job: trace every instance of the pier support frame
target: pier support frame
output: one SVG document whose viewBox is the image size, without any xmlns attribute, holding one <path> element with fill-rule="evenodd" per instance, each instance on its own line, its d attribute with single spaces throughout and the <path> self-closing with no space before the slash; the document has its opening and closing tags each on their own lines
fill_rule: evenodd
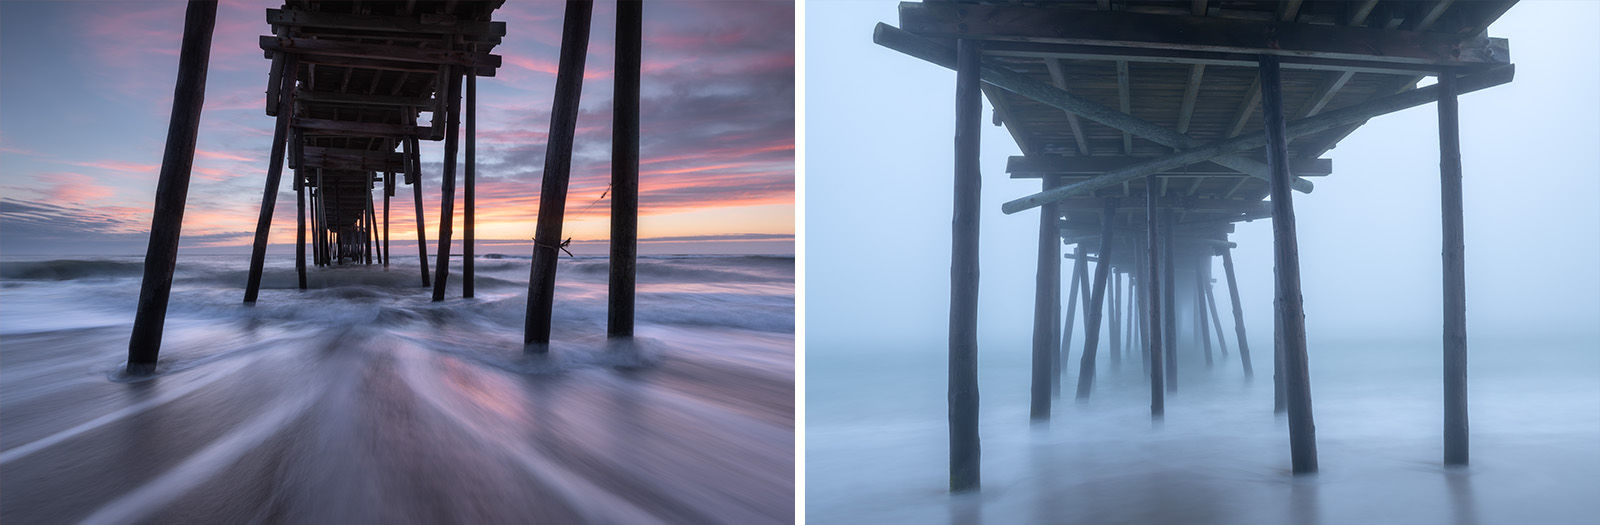
<svg viewBox="0 0 1600 525">
<path fill-rule="evenodd" d="M 441 200 L 438 241 L 436 248 L 436 265 L 433 285 L 432 302 L 443 302 L 449 275 L 448 267 L 453 231 L 453 218 L 455 197 L 457 157 L 459 149 L 460 104 L 462 77 L 459 66 L 452 66 L 447 69 L 446 77 L 441 79 L 440 86 L 446 92 L 446 124 L 442 180 L 441 187 Z"/>
<path fill-rule="evenodd" d="M 1107 199 L 1102 216 L 1102 231 L 1100 239 L 1099 255 L 1094 276 L 1093 287 L 1090 297 L 1090 305 L 1085 314 L 1086 325 L 1084 349 L 1080 361 L 1080 369 L 1076 394 L 1077 399 L 1087 399 L 1090 395 L 1095 378 L 1097 353 L 1105 303 L 1105 296 L 1112 258 L 1113 232 L 1113 224 L 1117 203 L 1116 199 Z"/>
<path fill-rule="evenodd" d="M 475 294 L 475 169 L 476 95 L 476 72 L 468 68 L 465 72 L 465 101 L 464 105 L 465 143 L 464 187 L 463 206 L 464 220 L 462 269 L 463 273 L 463 298 L 473 298 Z"/>
<path fill-rule="evenodd" d="M 1060 383 L 1065 370 L 1064 363 L 1068 362 L 1074 329 L 1078 321 L 1077 317 L 1078 305 L 1080 294 L 1087 294 L 1088 290 L 1081 290 L 1083 281 L 1081 277 L 1087 273 L 1087 254 L 1081 242 L 1073 248 L 1073 265 L 1071 275 L 1067 277 L 1070 282 L 1068 296 L 1065 300 L 1066 312 L 1061 335 L 1060 343 L 1056 350 L 1056 354 L 1052 362 L 1052 394 L 1059 396 Z"/>
<path fill-rule="evenodd" d="M 126 374 L 142 376 L 154 373 L 158 358 L 172 282 L 203 104 L 212 37 L 216 19 L 217 1 L 192 1 L 187 6 L 179 59 L 179 65 L 162 164 L 158 180 L 140 294 L 129 344 Z"/>
<path fill-rule="evenodd" d="M 1234 266 L 1231 254 L 1231 249 L 1224 247 L 1219 249 L 1223 260 L 1225 276 L 1228 286 L 1230 295 L 1234 325 L 1239 348 L 1239 354 L 1244 374 L 1247 379 L 1253 378 L 1253 370 L 1239 292 L 1236 280 Z"/>
<path fill-rule="evenodd" d="M 548 352 L 556 272 L 561 243 L 563 217 L 569 181 L 576 121 L 578 113 L 586 54 L 588 47 L 593 4 L 587 1 L 567 1 L 565 10 L 561 48 L 546 153 L 529 284 L 528 306 L 526 311 L 524 342 L 526 352 L 543 353 Z"/>
<path fill-rule="evenodd" d="M 413 189 L 417 241 L 422 287 L 430 286 L 430 280 L 428 260 L 426 245 L 426 228 L 423 201 L 422 176 L 420 163 L 419 140 L 414 134 L 404 138 L 404 153 Z M 414 110 L 406 110 L 408 125 L 411 129 L 416 127 L 416 114 Z"/>
<path fill-rule="evenodd" d="M 1259 58 L 1261 99 L 1268 142 L 1266 152 L 1272 177 L 1271 192 L 1275 256 L 1277 271 L 1277 295 L 1282 319 L 1284 350 L 1284 374 L 1293 472 L 1297 474 L 1313 473 L 1318 471 L 1315 433 L 1310 392 L 1303 305 L 1301 293 L 1295 219 L 1293 211 L 1284 116 L 1278 57 L 1264 55 Z"/>
<path fill-rule="evenodd" d="M 957 39 L 956 119 L 954 149 L 954 199 L 952 225 L 951 300 L 949 324 L 948 402 L 950 467 L 950 490 L 956 492 L 979 490 L 980 485 L 979 398 L 977 368 L 977 336 L 979 276 L 979 214 L 981 183 L 979 160 L 982 107 L 978 71 L 980 60 L 978 41 Z"/>
<path fill-rule="evenodd" d="M 1140 326 L 1148 336 L 1148 355 L 1151 395 L 1151 417 L 1160 420 L 1164 415 L 1164 382 L 1161 292 L 1163 285 L 1160 281 L 1160 241 L 1162 237 L 1158 209 L 1157 181 L 1154 173 L 1145 177 L 1146 192 L 1147 244 L 1145 258 L 1145 278 L 1141 280 L 1140 287 L 1146 292 L 1145 309 L 1148 315 Z"/>
<path fill-rule="evenodd" d="M 1214 362 L 1209 330 L 1210 326 L 1207 324 L 1206 291 L 1208 284 L 1206 270 L 1210 262 L 1209 258 L 1203 255 L 1196 258 L 1197 262 L 1195 269 L 1196 274 L 1194 304 L 1195 312 L 1194 321 L 1198 339 L 1201 343 L 1207 369 L 1212 368 Z"/>
</svg>

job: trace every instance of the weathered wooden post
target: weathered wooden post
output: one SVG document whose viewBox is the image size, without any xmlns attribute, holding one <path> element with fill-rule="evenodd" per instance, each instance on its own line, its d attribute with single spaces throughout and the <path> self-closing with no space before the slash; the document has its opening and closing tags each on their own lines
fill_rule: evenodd
<svg viewBox="0 0 1600 525">
<path fill-rule="evenodd" d="M 247 287 L 243 303 L 253 305 L 257 299 L 274 209 L 276 202 L 288 140 L 289 123 L 292 113 L 295 86 L 298 69 L 296 55 L 286 53 L 284 57 L 283 86 L 279 100 L 279 104 L 263 197 L 252 247 L 251 260 L 247 278 Z"/>
<path fill-rule="evenodd" d="M 1059 392 L 1059 362 L 1054 359 L 1055 341 L 1059 335 L 1056 318 L 1057 299 L 1054 291 L 1060 288 L 1060 250 L 1058 246 L 1060 237 L 1060 216 L 1055 205 L 1045 205 L 1040 207 L 1036 252 L 1036 281 L 1033 322 L 1030 417 L 1035 422 L 1046 421 L 1050 418 L 1052 390 Z M 1060 181 L 1057 175 L 1044 175 L 1040 183 L 1048 190 Z"/>
<path fill-rule="evenodd" d="M 634 336 L 635 282 L 636 277 L 640 128 L 640 95 L 642 52 L 642 1 L 624 0 L 618 3 L 616 49 L 614 68 L 611 202 L 607 334 L 611 338 L 630 338 Z"/>
<path fill-rule="evenodd" d="M 126 373 L 130 375 L 150 375 L 156 370 L 181 232 L 182 222 L 204 100 L 210 48 L 216 17 L 217 1 L 191 1 L 187 7 L 167 139 L 157 186 L 140 294 L 129 346 Z"/>
<path fill-rule="evenodd" d="M 979 396 L 977 370 L 977 303 L 979 287 L 979 212 L 981 184 L 979 161 L 982 104 L 979 80 L 979 43 L 975 40 L 957 39 L 956 125 L 954 147 L 954 197 L 952 229 L 951 300 L 949 328 L 948 414 L 950 431 L 950 491 L 970 491 L 980 489 Z"/>
<path fill-rule="evenodd" d="M 1158 201 L 1156 175 L 1150 174 L 1145 177 L 1147 217 L 1146 279 L 1141 281 L 1141 288 L 1145 288 L 1147 292 L 1145 304 L 1148 315 L 1141 323 L 1141 327 L 1148 335 L 1149 345 L 1148 350 L 1151 396 L 1151 414 L 1153 419 L 1161 419 L 1164 414 L 1164 400 L 1163 353 L 1161 304 L 1160 259 L 1159 250 L 1162 233 L 1158 218 Z"/>
<path fill-rule="evenodd" d="M 463 206 L 464 210 L 463 261 L 463 298 L 473 298 L 475 294 L 475 143 L 476 71 L 468 67 L 465 73 L 466 90 L 465 107 L 465 157 Z"/>
<path fill-rule="evenodd" d="M 1081 281 L 1078 276 L 1085 272 L 1087 256 L 1081 242 L 1074 246 L 1072 254 L 1073 262 L 1072 274 L 1068 278 L 1070 285 L 1068 295 L 1065 301 L 1066 307 L 1066 313 L 1059 346 L 1055 357 L 1052 361 L 1052 395 L 1059 395 L 1061 377 L 1064 371 L 1063 364 L 1068 360 L 1074 327 L 1077 322 L 1076 314 Z"/>
<path fill-rule="evenodd" d="M 1077 386 L 1076 398 L 1080 400 L 1087 399 L 1091 393 L 1096 371 L 1096 361 L 1105 300 L 1106 287 L 1111 265 L 1113 221 L 1117 203 L 1116 199 L 1106 199 L 1105 206 L 1102 217 L 1102 229 L 1098 261 L 1096 265 L 1090 306 L 1086 311 L 1086 327 L 1084 348 L 1080 362 L 1079 380 Z"/>
<path fill-rule="evenodd" d="M 459 66 L 450 66 L 446 79 L 441 79 L 440 85 L 446 91 L 446 122 L 444 160 L 441 190 L 441 205 L 438 240 L 436 251 L 436 276 L 433 283 L 432 302 L 439 302 L 444 300 L 449 275 L 448 266 L 453 226 L 457 157 L 459 149 L 460 99 L 462 76 L 459 71 Z"/>
<path fill-rule="evenodd" d="M 419 140 L 414 133 L 404 138 L 404 153 L 413 188 L 417 243 L 419 254 L 419 262 L 421 273 L 422 286 L 426 287 L 430 286 L 430 280 L 425 233 L 426 229 L 423 203 L 422 176 L 420 162 Z M 416 129 L 416 114 L 414 109 L 405 110 L 407 117 L 408 129 Z"/>
<path fill-rule="evenodd" d="M 1209 258 L 1202 255 L 1197 257 L 1195 298 L 1194 302 L 1195 310 L 1194 320 L 1198 333 L 1198 337 L 1202 344 L 1206 365 L 1209 370 L 1213 365 L 1213 359 L 1207 315 L 1205 299 L 1205 292 L 1207 285 L 1205 270 L 1209 265 Z"/>
<path fill-rule="evenodd" d="M 304 169 L 304 161 L 301 157 L 301 142 L 298 131 L 291 134 L 293 145 L 291 153 L 296 159 L 293 172 L 293 186 L 296 193 L 297 220 L 296 249 L 296 268 L 298 288 L 302 290 L 307 289 L 306 246 L 306 187 L 302 169 Z"/>
<path fill-rule="evenodd" d="M 1162 215 L 1164 234 L 1162 238 L 1163 247 L 1162 256 L 1163 304 L 1161 308 L 1163 315 L 1162 331 L 1165 344 L 1163 348 L 1164 352 L 1166 372 L 1166 387 L 1169 392 L 1175 392 L 1177 388 L 1177 357 L 1176 296 L 1175 292 L 1177 280 L 1175 275 L 1175 222 L 1173 208 L 1163 208 Z"/>
<path fill-rule="evenodd" d="M 581 93 L 582 79 L 589 37 L 593 2 L 577 0 L 569 0 L 566 5 L 555 95 L 547 144 L 529 288 L 529 296 L 525 322 L 525 351 L 544 354 L 548 349 L 557 263 L 560 250 L 564 209 L 570 173 L 572 148 Z"/>
<path fill-rule="evenodd" d="M 1231 298 L 1232 312 L 1242 365 L 1246 379 L 1253 377 L 1253 371 L 1239 293 L 1236 281 L 1233 261 L 1231 257 L 1231 249 L 1224 247 L 1219 250 L 1223 259 L 1225 274 Z"/>
<path fill-rule="evenodd" d="M 1309 382 L 1303 307 L 1300 284 L 1295 222 L 1291 198 L 1289 165 L 1278 57 L 1263 54 L 1259 59 L 1262 102 L 1268 143 L 1266 149 L 1272 180 L 1271 188 L 1275 257 L 1278 274 L 1277 284 L 1284 335 L 1285 376 L 1293 469 L 1296 474 L 1313 473 L 1318 470 L 1314 427 Z"/>
<path fill-rule="evenodd" d="M 1214 296 L 1214 288 L 1212 274 L 1212 265 L 1208 262 L 1204 267 L 1205 275 L 1204 279 L 1205 289 L 1204 291 L 1206 303 L 1213 329 L 1216 334 L 1218 345 L 1223 359 L 1225 360 L 1229 355 L 1225 338 Z"/>
<path fill-rule="evenodd" d="M 390 245 L 390 214 L 391 198 L 395 190 L 394 172 L 386 172 L 384 177 L 383 200 L 384 213 L 383 216 L 383 250 L 384 256 L 383 265 L 386 269 L 389 266 L 392 253 Z"/>
<path fill-rule="evenodd" d="M 1469 460 L 1469 446 L 1465 295 L 1463 178 L 1459 137 L 1458 84 L 1454 71 L 1446 70 L 1438 76 L 1440 98 L 1438 104 L 1440 144 L 1443 284 L 1444 440 L 1444 462 L 1448 465 L 1467 465 Z"/>
<path fill-rule="evenodd" d="M 376 254 L 377 238 L 375 206 L 371 192 L 375 185 L 374 181 L 375 173 L 368 170 L 364 189 L 365 205 L 363 211 L 364 240 L 366 244 L 366 264 L 373 264 L 375 256 L 381 260 L 381 254 Z"/>
<path fill-rule="evenodd" d="M 320 266 L 328 265 L 325 232 L 326 227 L 325 206 L 323 196 L 325 190 L 322 184 L 322 168 L 314 168 L 315 190 L 312 194 L 312 208 L 313 229 L 312 234 L 316 262 Z"/>
<path fill-rule="evenodd" d="M 1111 278 L 1112 276 L 1110 303 L 1106 308 L 1110 315 L 1109 322 L 1109 352 L 1113 371 L 1120 371 L 1123 349 L 1122 345 L 1121 330 L 1122 321 L 1121 317 L 1122 275 L 1116 268 L 1112 268 Z"/>
</svg>

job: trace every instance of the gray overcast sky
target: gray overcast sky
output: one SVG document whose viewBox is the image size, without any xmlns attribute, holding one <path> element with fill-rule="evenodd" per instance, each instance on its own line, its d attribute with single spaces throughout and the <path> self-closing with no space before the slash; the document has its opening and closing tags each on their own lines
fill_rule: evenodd
<svg viewBox="0 0 1600 525">
<path fill-rule="evenodd" d="M 954 73 L 871 43 L 875 22 L 897 25 L 896 2 L 813 0 L 805 5 L 805 220 L 807 353 L 812 356 L 890 347 L 944 347 L 948 314 Z M 1514 83 L 1461 97 L 1465 188 L 1469 337 L 1513 334 L 1577 336 L 1600 342 L 1600 161 L 1600 37 L 1600 2 L 1524 0 L 1491 27 L 1490 36 L 1509 38 L 1517 71 Z M 1436 107 L 1432 104 L 1372 120 L 1326 156 L 1334 160 L 1335 174 L 1319 180 L 1315 193 L 1295 198 L 1309 336 L 1312 341 L 1391 335 L 1438 338 L 1441 316 L 1439 188 Z M 1026 351 L 1030 335 L 1037 211 L 1002 215 L 1000 202 L 1038 191 L 1038 181 L 1010 181 L 1004 172 L 1006 156 L 1021 154 L 1003 128 L 983 126 L 980 342 L 985 351 L 1001 346 Z M 1262 346 L 1271 339 L 1271 222 L 1240 224 L 1233 237 L 1251 340 Z M 1399 190 L 1376 194 L 1382 185 Z"/>
</svg>

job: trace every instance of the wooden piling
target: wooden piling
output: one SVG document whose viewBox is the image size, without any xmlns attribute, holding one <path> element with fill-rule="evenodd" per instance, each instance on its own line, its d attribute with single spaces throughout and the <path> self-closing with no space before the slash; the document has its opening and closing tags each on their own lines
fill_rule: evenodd
<svg viewBox="0 0 1600 525">
<path fill-rule="evenodd" d="M 390 243 L 390 216 L 391 198 L 394 192 L 395 181 L 394 180 L 395 172 L 386 172 L 384 177 L 383 202 L 383 217 L 382 221 L 383 251 L 384 255 L 383 264 L 384 268 L 388 268 L 392 254 Z"/>
<path fill-rule="evenodd" d="M 307 290 L 306 245 L 306 234 L 307 230 L 306 215 L 306 189 L 300 167 L 295 167 L 294 172 L 294 187 L 296 194 L 297 219 L 296 250 L 296 268 L 298 289 Z"/>
<path fill-rule="evenodd" d="M 1085 314 L 1086 326 L 1084 348 L 1080 362 L 1080 369 L 1076 395 L 1079 400 L 1086 399 L 1090 396 L 1096 373 L 1096 360 L 1104 308 L 1106 288 L 1112 260 L 1112 229 L 1117 203 L 1117 199 L 1106 199 L 1105 206 L 1102 216 L 1102 231 L 1100 243 L 1099 257 L 1096 267 L 1091 298 L 1091 304 Z"/>
<path fill-rule="evenodd" d="M 1219 250 L 1223 259 L 1225 274 L 1230 294 L 1232 313 L 1239 349 L 1239 353 L 1245 377 L 1248 379 L 1253 377 L 1253 371 L 1246 332 L 1240 297 L 1235 276 L 1234 264 L 1231 255 L 1231 249 L 1224 247 Z"/>
<path fill-rule="evenodd" d="M 634 336 L 639 172 L 640 118 L 640 83 L 642 59 L 642 19 L 643 1 L 625 0 L 618 3 L 616 46 L 614 67 L 611 201 L 607 333 L 609 338 L 630 338 Z"/>
<path fill-rule="evenodd" d="M 1161 419 L 1164 414 L 1164 380 L 1162 340 L 1161 291 L 1162 286 L 1159 267 L 1162 230 L 1158 216 L 1158 197 L 1156 176 L 1151 174 L 1146 176 L 1147 247 L 1145 257 L 1145 277 L 1141 282 L 1141 287 L 1146 289 L 1145 307 L 1148 314 L 1141 322 L 1141 327 L 1148 335 L 1149 346 L 1147 351 L 1150 377 L 1151 399 L 1151 414 L 1153 419 Z"/>
<path fill-rule="evenodd" d="M 191 1 L 186 9 L 183 35 L 180 47 L 179 65 L 162 164 L 159 174 L 139 299 L 129 346 L 126 374 L 140 376 L 154 374 L 158 359 L 176 259 L 204 97 L 211 43 L 216 17 L 217 1 Z"/>
<path fill-rule="evenodd" d="M 1277 286 L 1283 325 L 1285 385 L 1287 398 L 1293 471 L 1297 474 L 1313 473 L 1318 470 L 1314 426 L 1310 393 L 1303 306 L 1300 284 L 1299 265 L 1289 168 L 1279 64 L 1277 56 L 1264 55 L 1259 58 L 1263 113 L 1268 143 L 1266 151 L 1272 177 L 1271 192 L 1275 256 L 1278 273 Z"/>
<path fill-rule="evenodd" d="M 459 148 L 460 100 L 462 76 L 460 67 L 454 66 L 448 68 L 447 78 L 441 80 L 440 85 L 445 89 L 446 101 L 446 123 L 443 173 L 441 187 L 441 200 L 438 241 L 436 248 L 436 276 L 433 283 L 432 302 L 440 302 L 444 300 L 449 275 L 448 271 L 451 239 L 453 232 L 453 217 L 455 194 L 457 158 Z"/>
<path fill-rule="evenodd" d="M 979 163 L 982 103 L 978 79 L 979 41 L 965 39 L 957 39 L 956 123 L 954 147 L 954 196 L 952 228 L 951 299 L 949 326 L 948 404 L 951 491 L 972 491 L 980 488 L 979 398 L 977 368 L 977 336 L 979 276 L 979 213 L 981 182 Z"/>
<path fill-rule="evenodd" d="M 1107 310 L 1109 314 L 1109 354 L 1111 358 L 1111 367 L 1114 372 L 1120 371 L 1123 350 L 1121 332 L 1122 321 L 1121 316 L 1122 284 L 1122 274 L 1114 267 L 1111 274 L 1112 280 L 1110 287 L 1111 293 Z"/>
<path fill-rule="evenodd" d="M 1068 362 L 1074 328 L 1077 321 L 1076 314 L 1080 293 L 1086 294 L 1087 290 L 1080 291 L 1082 281 L 1079 277 L 1086 273 L 1087 255 L 1080 242 L 1073 248 L 1074 260 L 1072 274 L 1069 278 L 1071 285 L 1066 302 L 1067 310 L 1056 358 L 1052 362 L 1052 394 L 1059 396 L 1059 389 L 1062 376 L 1065 371 L 1064 363 Z"/>
<path fill-rule="evenodd" d="M 416 222 L 417 243 L 422 286 L 426 287 L 430 286 L 430 280 L 427 250 L 426 251 L 425 220 L 423 202 L 422 176 L 420 166 L 420 156 L 417 137 L 413 135 L 405 138 L 404 153 L 409 173 L 411 174 L 414 198 L 414 215 Z M 407 109 L 406 113 L 409 127 L 415 128 L 416 116 L 414 110 Z"/>
<path fill-rule="evenodd" d="M 1204 268 L 1206 274 L 1204 280 L 1205 290 L 1204 290 L 1207 309 L 1215 333 L 1217 338 L 1218 345 L 1221 355 L 1225 361 L 1229 354 L 1214 295 L 1214 286 L 1212 282 L 1212 265 L 1208 262 Z"/>
<path fill-rule="evenodd" d="M 473 298 L 475 294 L 475 152 L 476 76 L 475 71 L 468 69 L 465 73 L 466 93 L 464 106 L 465 116 L 465 156 L 463 210 L 464 214 L 463 255 L 462 267 L 463 273 L 463 298 Z"/>
<path fill-rule="evenodd" d="M 563 217 L 570 172 L 573 141 L 581 93 L 583 72 L 589 37 L 593 2 L 569 0 L 566 5 L 554 100 L 548 137 L 529 285 L 529 295 L 525 321 L 525 351 L 544 354 L 548 349 L 557 262 L 560 253 Z"/>
<path fill-rule="evenodd" d="M 1163 303 L 1161 309 L 1163 316 L 1161 327 L 1165 344 L 1163 348 L 1164 354 L 1165 375 L 1167 392 L 1177 391 L 1177 347 L 1175 253 L 1174 245 L 1175 227 L 1174 213 L 1172 208 L 1164 208 L 1162 212 L 1163 229 L 1165 233 L 1162 238 L 1162 259 Z"/>
<path fill-rule="evenodd" d="M 1195 309 L 1194 321 L 1198 332 L 1198 338 L 1202 344 L 1206 365 L 1209 370 L 1213 365 L 1213 358 L 1205 299 L 1205 291 L 1207 284 L 1205 273 L 1205 268 L 1209 266 L 1209 257 L 1200 256 L 1196 267 Z"/>
<path fill-rule="evenodd" d="M 374 185 L 374 172 L 368 171 L 364 194 L 365 194 L 365 206 L 363 212 L 363 239 L 366 243 L 366 264 L 373 264 L 376 251 L 375 247 L 377 243 L 375 226 L 376 220 L 374 201 L 371 194 Z"/>
<path fill-rule="evenodd" d="M 1469 442 L 1467 380 L 1467 352 L 1465 298 L 1463 178 L 1459 137 L 1458 84 L 1455 72 L 1447 70 L 1438 76 L 1440 95 L 1438 106 L 1440 146 L 1443 284 L 1444 458 L 1445 465 L 1467 465 L 1469 460 Z"/>
<path fill-rule="evenodd" d="M 275 127 L 263 197 L 253 243 L 244 303 L 252 306 L 257 300 L 274 209 L 276 202 L 288 140 L 288 134 L 298 68 L 295 55 L 291 54 L 284 57 L 283 85 Z"/>
<path fill-rule="evenodd" d="M 1050 420 L 1052 391 L 1059 393 L 1059 362 L 1055 360 L 1056 343 L 1059 333 L 1056 317 L 1057 295 L 1060 285 L 1060 216 L 1055 205 L 1040 206 L 1039 225 L 1036 250 L 1036 284 L 1034 302 L 1030 419 L 1037 422 Z M 1045 175 L 1042 179 L 1042 185 L 1047 189 L 1059 182 L 1059 176 Z"/>
</svg>

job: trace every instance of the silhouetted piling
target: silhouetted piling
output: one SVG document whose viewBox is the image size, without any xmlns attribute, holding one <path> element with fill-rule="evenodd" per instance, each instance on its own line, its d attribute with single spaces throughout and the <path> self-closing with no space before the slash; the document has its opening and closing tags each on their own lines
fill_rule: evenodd
<svg viewBox="0 0 1600 525">
<path fill-rule="evenodd" d="M 281 179 L 284 158 L 288 141 L 289 122 L 293 106 L 294 91 L 297 77 L 298 67 L 295 55 L 289 54 L 284 57 L 283 83 L 279 103 L 263 197 L 253 242 L 244 303 L 252 304 L 257 300 L 272 220 Z"/>
<path fill-rule="evenodd" d="M 634 336 L 635 281 L 636 277 L 640 130 L 640 82 L 642 59 L 642 1 L 625 0 L 618 3 L 617 38 L 614 68 L 611 202 L 611 232 L 609 262 L 607 333 L 612 338 L 630 338 Z"/>
<path fill-rule="evenodd" d="M 453 219 L 456 179 L 457 156 L 459 151 L 460 101 L 462 78 L 459 67 L 451 66 L 445 79 L 441 79 L 440 86 L 446 98 L 446 129 L 445 141 L 438 242 L 436 249 L 436 275 L 433 285 L 432 302 L 443 302 L 449 275 L 448 266 L 453 229 Z"/>
<path fill-rule="evenodd" d="M 463 205 L 464 218 L 463 247 L 463 298 L 472 298 L 475 294 L 475 141 L 476 73 L 469 68 L 465 72 L 466 94 L 464 107 L 465 141 L 464 190 Z"/>
<path fill-rule="evenodd" d="M 187 6 L 179 59 L 179 65 L 162 164 L 159 174 L 139 300 L 129 345 L 126 373 L 132 375 L 148 375 L 154 372 L 158 359 L 176 259 L 204 97 L 211 42 L 216 18 L 217 1 L 191 1 Z"/>
<path fill-rule="evenodd" d="M 592 1 L 567 1 L 564 19 L 561 48 L 545 160 L 530 278 L 528 306 L 526 312 L 524 341 L 527 352 L 542 353 L 548 350 L 557 263 L 562 243 L 562 224 L 569 180 L 575 128 L 579 106 L 586 53 L 589 39 Z"/>
</svg>

